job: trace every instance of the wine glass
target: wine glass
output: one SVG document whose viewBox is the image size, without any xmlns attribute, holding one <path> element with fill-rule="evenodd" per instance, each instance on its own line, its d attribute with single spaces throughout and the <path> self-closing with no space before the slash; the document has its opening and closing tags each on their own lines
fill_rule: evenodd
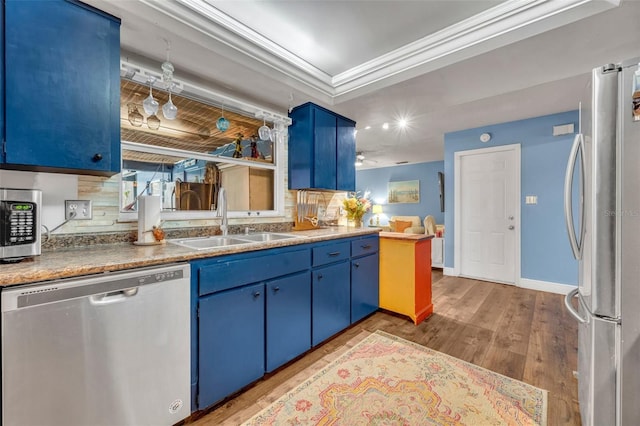
<svg viewBox="0 0 640 426">
<path fill-rule="evenodd" d="M 164 104 L 162 109 L 164 117 L 168 120 L 173 120 L 176 118 L 178 109 L 177 108 L 173 103 L 172 100 L 172 95 L 171 88 L 169 88 L 169 98 L 168 102 Z"/>
<path fill-rule="evenodd" d="M 270 138 L 271 142 L 276 143 L 276 142 L 278 139 L 279 135 L 279 131 L 274 127 L 274 128 L 270 130 Z"/>
<path fill-rule="evenodd" d="M 128 106 L 128 119 L 132 126 L 139 127 L 141 126 L 143 122 L 143 118 L 142 114 L 138 111 L 137 106 L 133 103 L 129 103 Z"/>
<path fill-rule="evenodd" d="M 267 141 L 270 140 L 271 130 L 270 128 L 266 126 L 266 122 L 264 118 L 263 119 L 263 126 L 261 126 L 258 130 L 258 134 L 261 140 Z"/>
<path fill-rule="evenodd" d="M 150 93 L 148 97 L 143 101 L 143 106 L 144 110 L 147 114 L 151 116 L 155 115 L 158 111 L 159 106 L 159 102 L 153 98 L 152 90 L 152 86 L 154 82 L 154 79 L 149 79 Z"/>
<path fill-rule="evenodd" d="M 158 130 L 160 126 L 161 121 L 160 120 L 155 114 L 151 115 L 147 118 L 147 125 L 149 129 L 154 130 Z"/>
</svg>

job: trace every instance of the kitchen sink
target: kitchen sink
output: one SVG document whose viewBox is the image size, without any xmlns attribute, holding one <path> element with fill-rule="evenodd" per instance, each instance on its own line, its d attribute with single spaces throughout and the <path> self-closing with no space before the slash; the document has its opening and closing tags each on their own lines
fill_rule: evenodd
<svg viewBox="0 0 640 426">
<path fill-rule="evenodd" d="M 208 237 L 199 237 L 168 240 L 169 244 L 170 243 L 197 250 L 202 250 L 214 248 L 226 247 L 243 244 L 249 244 L 253 241 L 242 240 L 226 236 L 212 236 Z"/>
<path fill-rule="evenodd" d="M 255 242 L 264 242 L 281 240 L 288 239 L 297 238 L 301 238 L 298 236 L 289 234 L 271 233 L 265 232 L 263 233 L 257 233 L 240 235 L 236 237 L 233 237 L 240 239 Z"/>
<path fill-rule="evenodd" d="M 259 233 L 228 236 L 220 236 L 198 237 L 166 240 L 170 243 L 192 249 L 197 250 L 202 250 L 248 244 L 255 244 L 261 242 L 265 242 L 274 241 L 297 238 L 302 238 L 296 235 L 264 232 L 265 233 Z"/>
</svg>

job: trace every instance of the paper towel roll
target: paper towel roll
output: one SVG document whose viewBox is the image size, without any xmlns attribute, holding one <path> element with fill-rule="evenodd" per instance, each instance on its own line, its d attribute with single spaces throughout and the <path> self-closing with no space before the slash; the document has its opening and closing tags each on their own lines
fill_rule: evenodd
<svg viewBox="0 0 640 426">
<path fill-rule="evenodd" d="M 161 196 L 140 196 L 138 199 L 138 239 L 136 243 L 141 244 L 152 244 L 157 242 L 152 232 L 151 232 L 154 226 L 159 227 L 161 219 Z"/>
</svg>

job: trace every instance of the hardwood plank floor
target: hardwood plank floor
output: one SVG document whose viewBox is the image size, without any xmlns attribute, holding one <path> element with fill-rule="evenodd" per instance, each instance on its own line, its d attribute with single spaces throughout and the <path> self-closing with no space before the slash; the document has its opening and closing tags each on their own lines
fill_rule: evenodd
<svg viewBox="0 0 640 426">
<path fill-rule="evenodd" d="M 577 397 L 577 382 L 572 373 L 577 367 L 577 323 L 564 311 L 563 296 L 499 284 L 461 278 L 443 276 L 441 271 L 435 269 L 432 274 L 433 286 L 434 314 L 417 326 L 405 317 L 383 311 L 379 311 L 277 371 L 266 376 L 240 393 L 215 407 L 207 413 L 197 413 L 186 422 L 198 426 L 237 425 L 251 417 L 311 374 L 307 368 L 318 370 L 348 349 L 347 344 L 353 344 L 367 335 L 363 332 L 382 330 L 543 389 L 548 390 L 548 425 L 581 425 Z"/>
</svg>

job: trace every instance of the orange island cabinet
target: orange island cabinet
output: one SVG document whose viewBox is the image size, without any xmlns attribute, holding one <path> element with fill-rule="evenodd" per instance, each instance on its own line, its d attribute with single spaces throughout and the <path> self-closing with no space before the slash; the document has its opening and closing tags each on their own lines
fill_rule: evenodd
<svg viewBox="0 0 640 426">
<path fill-rule="evenodd" d="M 416 325 L 433 313 L 431 271 L 431 240 L 434 236 L 421 234 L 409 234 L 390 232 L 379 232 L 379 252 L 380 266 L 379 289 L 379 307 L 384 309 L 410 317 Z"/>
</svg>

